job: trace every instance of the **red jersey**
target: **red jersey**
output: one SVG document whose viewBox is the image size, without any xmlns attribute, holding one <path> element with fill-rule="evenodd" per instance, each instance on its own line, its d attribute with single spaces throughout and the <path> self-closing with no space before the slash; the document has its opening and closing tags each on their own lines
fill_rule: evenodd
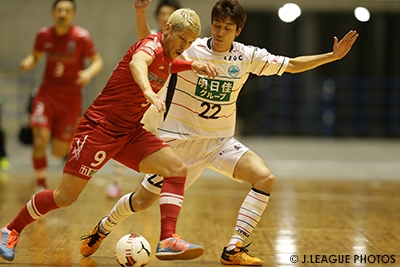
<svg viewBox="0 0 400 267">
<path fill-rule="evenodd" d="M 85 68 L 85 58 L 93 56 L 97 53 L 90 33 L 86 30 L 78 26 L 73 25 L 66 35 L 60 36 L 56 34 L 54 27 L 42 27 L 37 34 L 34 49 L 37 51 L 46 53 L 47 57 L 43 83 L 40 90 L 49 95 L 54 95 L 55 94 L 62 97 L 80 97 L 82 86 L 75 84 L 78 77 L 78 72 Z"/>
<path fill-rule="evenodd" d="M 133 55 L 139 51 L 144 51 L 152 57 L 153 61 L 148 67 L 148 79 L 153 90 L 156 94 L 162 88 L 170 73 L 172 63 L 172 59 L 167 56 L 164 51 L 162 45 L 162 33 L 152 34 L 132 45 L 114 70 L 106 85 L 102 91 L 85 113 L 87 117 L 95 121 L 100 121 L 105 118 L 112 126 L 122 130 L 124 129 L 129 130 L 137 127 L 146 111 L 150 106 L 145 97 L 142 90 L 133 78 L 129 65 Z"/>
</svg>

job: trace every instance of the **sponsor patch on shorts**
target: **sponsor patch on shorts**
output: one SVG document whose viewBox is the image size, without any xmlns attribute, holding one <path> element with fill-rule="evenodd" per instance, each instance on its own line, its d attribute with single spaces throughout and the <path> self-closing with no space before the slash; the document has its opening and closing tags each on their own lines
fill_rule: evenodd
<svg viewBox="0 0 400 267">
<path fill-rule="evenodd" d="M 93 169 L 87 166 L 83 165 L 81 165 L 79 172 L 80 174 L 90 178 L 98 171 L 97 169 Z"/>
</svg>

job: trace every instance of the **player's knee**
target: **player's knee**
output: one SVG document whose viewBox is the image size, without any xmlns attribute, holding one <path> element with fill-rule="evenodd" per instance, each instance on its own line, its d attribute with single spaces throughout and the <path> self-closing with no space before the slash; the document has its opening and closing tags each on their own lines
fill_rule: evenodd
<svg viewBox="0 0 400 267">
<path fill-rule="evenodd" d="M 77 196 L 72 195 L 72 194 L 59 193 L 58 194 L 56 190 L 54 193 L 54 198 L 55 202 L 59 208 L 66 207 L 67 207 L 73 204 L 77 200 Z"/>
<path fill-rule="evenodd" d="M 275 183 L 276 179 L 274 175 L 270 172 L 269 172 L 267 176 L 263 178 L 263 184 L 264 184 L 269 187 L 272 187 Z"/>
<path fill-rule="evenodd" d="M 255 188 L 264 192 L 270 193 L 272 190 L 276 180 L 275 176 L 270 172 L 269 172 L 261 176 L 253 186 Z"/>
<path fill-rule="evenodd" d="M 181 163 L 177 166 L 175 172 L 176 170 L 177 175 L 182 176 L 186 176 L 187 174 L 187 167 L 183 162 L 179 162 Z"/>
<path fill-rule="evenodd" d="M 69 146 L 63 145 L 61 145 L 57 143 L 58 144 L 53 144 L 51 148 L 51 152 L 54 157 L 61 158 L 65 158 L 68 154 L 69 150 Z"/>
<path fill-rule="evenodd" d="M 74 192 L 71 192 L 60 190 L 60 188 L 56 188 L 53 194 L 54 200 L 59 208 L 62 208 L 70 206 L 78 199 L 79 194 L 75 194 Z"/>
<path fill-rule="evenodd" d="M 182 177 L 187 175 L 187 166 L 181 161 L 177 162 L 176 163 L 176 164 L 171 165 L 164 169 L 164 173 L 161 175 L 164 177 L 169 177 L 178 176 Z"/>
</svg>

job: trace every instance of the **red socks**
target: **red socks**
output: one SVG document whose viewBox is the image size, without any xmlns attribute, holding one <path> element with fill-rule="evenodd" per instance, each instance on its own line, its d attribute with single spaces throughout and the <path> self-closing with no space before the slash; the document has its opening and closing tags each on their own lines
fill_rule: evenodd
<svg viewBox="0 0 400 267">
<path fill-rule="evenodd" d="M 15 230 L 20 234 L 24 228 L 29 224 L 43 216 L 50 211 L 58 208 L 54 200 L 53 195 L 53 190 L 47 190 L 38 193 L 34 195 L 28 203 L 21 209 L 19 213 L 10 224 L 6 227 L 10 230 Z"/>
<path fill-rule="evenodd" d="M 176 233 L 176 225 L 179 214 L 182 206 L 184 195 L 185 177 L 165 177 L 163 183 L 160 195 L 160 202 L 161 224 L 161 229 L 160 240 L 162 240 L 170 237 Z"/>
<path fill-rule="evenodd" d="M 32 160 L 33 166 L 35 170 L 38 170 L 47 168 L 47 159 L 46 157 L 38 158 L 34 158 L 33 156 Z"/>
</svg>

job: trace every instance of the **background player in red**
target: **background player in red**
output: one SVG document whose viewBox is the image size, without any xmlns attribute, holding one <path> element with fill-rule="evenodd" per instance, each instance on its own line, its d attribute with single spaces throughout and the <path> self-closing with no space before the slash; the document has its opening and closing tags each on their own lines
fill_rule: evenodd
<svg viewBox="0 0 400 267">
<path fill-rule="evenodd" d="M 33 134 L 33 148 L 32 159 L 38 191 L 46 189 L 47 167 L 46 149 L 51 140 L 52 147 L 51 152 L 55 157 L 63 158 L 67 155 L 71 141 L 82 113 L 82 98 L 81 91 L 101 69 L 103 65 L 102 58 L 95 49 L 91 35 L 87 30 L 72 24 L 76 10 L 76 4 L 74 0 L 55 0 L 52 6 L 52 16 L 55 24 L 51 27 L 43 27 L 37 33 L 33 51 L 19 63 L 22 73 L 35 67 L 44 54 L 46 54 L 46 66 L 42 84 L 34 97 L 30 120 L 30 124 Z M 85 70 L 85 59 L 90 60 L 90 64 Z"/>
<path fill-rule="evenodd" d="M 164 260 L 186 260 L 196 258 L 204 252 L 203 247 L 185 242 L 176 233 L 176 224 L 183 200 L 185 182 L 187 170 L 186 166 L 167 144 L 150 132 L 144 129 L 141 120 L 144 114 L 151 104 L 155 105 L 159 112 L 165 112 L 165 103 L 157 94 L 164 84 L 171 72 L 194 70 L 199 74 L 214 77 L 219 74 L 213 64 L 192 62 L 174 59 L 183 53 L 198 36 L 201 30 L 200 20 L 195 12 L 189 9 L 179 9 L 172 14 L 163 31 L 157 34 L 152 34 L 132 45 L 114 70 L 105 87 L 82 117 L 73 140 L 64 168 L 61 181 L 56 189 L 42 191 L 35 194 L 12 221 L 1 229 L 0 257 L 13 262 L 15 255 L 15 250 L 20 234 L 25 227 L 52 210 L 68 206 L 75 202 L 93 175 L 111 158 L 137 171 L 148 173 L 158 173 L 164 176 L 164 181 L 160 196 L 161 232 L 156 252 L 157 258 Z M 97 240 L 105 236 L 97 228 L 87 236 L 87 240 Z M 144 209 L 140 205 L 132 206 L 127 204 L 124 209 L 136 210 Z M 145 199 L 136 199 L 135 203 L 146 203 Z M 80 250 L 84 256 L 89 256 L 86 250 Z M 97 244 L 88 241 L 88 248 Z M 127 213 L 122 209 L 121 213 Z"/>
</svg>

